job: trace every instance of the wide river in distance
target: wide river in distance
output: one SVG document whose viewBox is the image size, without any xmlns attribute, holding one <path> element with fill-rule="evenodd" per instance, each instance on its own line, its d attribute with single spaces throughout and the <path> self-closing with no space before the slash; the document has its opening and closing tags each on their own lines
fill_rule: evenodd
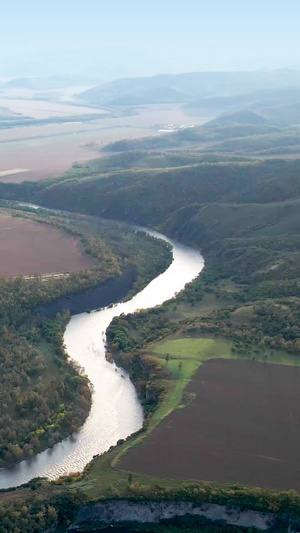
<svg viewBox="0 0 300 533">
<path fill-rule="evenodd" d="M 70 358 L 83 368 L 92 385 L 92 406 L 88 417 L 79 432 L 30 459 L 11 467 L 0 470 L 0 489 L 14 487 L 27 482 L 36 476 L 54 479 L 70 472 L 82 471 L 87 463 L 97 454 L 102 454 L 120 439 L 124 439 L 141 428 L 143 423 L 143 411 L 134 387 L 127 374 L 114 364 L 107 361 L 105 355 L 105 332 L 112 319 L 117 316 L 156 306 L 171 298 L 200 273 L 204 265 L 204 260 L 198 251 L 171 240 L 153 230 L 143 230 L 151 235 L 169 242 L 173 248 L 173 262 L 166 270 L 152 281 L 129 301 L 116 304 L 112 307 L 89 313 L 74 315 L 67 326 L 64 337 L 66 348 Z"/>
</svg>

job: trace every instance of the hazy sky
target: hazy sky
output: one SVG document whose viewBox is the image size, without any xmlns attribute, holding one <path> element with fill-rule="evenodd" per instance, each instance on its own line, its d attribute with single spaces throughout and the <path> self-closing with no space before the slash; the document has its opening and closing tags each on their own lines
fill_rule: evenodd
<svg viewBox="0 0 300 533">
<path fill-rule="evenodd" d="M 161 72 L 178 72 L 196 70 L 231 70 L 288 67 L 300 67 L 300 49 L 299 26 L 300 4 L 297 0 L 205 0 L 52 0 L 11 0 L 2 2 L 0 42 L 3 57 L 10 58 L 10 65 L 1 61 L 2 74 L 22 64 L 39 65 L 45 70 L 45 65 L 40 59 L 41 52 L 45 53 L 49 64 L 50 74 L 56 68 L 61 71 L 76 71 L 76 61 L 72 60 L 63 67 L 63 63 L 70 57 L 70 51 L 85 51 L 79 54 L 80 70 L 83 71 L 84 53 L 88 55 L 87 66 L 94 62 L 94 49 L 98 62 L 105 73 L 107 69 L 130 72 L 136 68 L 138 74 Z"/>
</svg>

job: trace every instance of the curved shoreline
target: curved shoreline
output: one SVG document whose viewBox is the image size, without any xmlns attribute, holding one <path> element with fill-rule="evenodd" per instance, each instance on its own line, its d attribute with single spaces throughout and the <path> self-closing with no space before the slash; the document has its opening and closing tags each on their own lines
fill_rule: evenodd
<svg viewBox="0 0 300 533">
<path fill-rule="evenodd" d="M 105 331 L 112 319 L 123 313 L 131 313 L 143 308 L 149 308 L 164 302 L 182 289 L 184 285 L 196 277 L 205 265 L 203 259 L 198 251 L 175 242 L 154 231 L 142 228 L 146 233 L 169 242 L 173 247 L 173 261 L 166 271 L 153 280 L 129 301 L 118 303 L 114 307 L 102 309 L 98 312 L 74 315 L 67 326 L 64 338 L 68 355 L 82 367 L 93 385 L 92 407 L 89 416 L 77 434 L 66 439 L 29 460 L 24 461 L 13 467 L 0 470 L 0 488 L 7 488 L 17 486 L 39 476 L 54 479 L 71 471 L 82 471 L 94 455 L 104 453 L 120 439 L 124 439 L 141 428 L 143 421 L 143 412 L 134 387 L 126 373 L 105 359 Z"/>
<path fill-rule="evenodd" d="M 132 288 L 135 281 L 135 276 L 133 271 L 128 269 L 125 273 L 125 270 L 122 275 L 111 278 L 105 281 L 101 285 L 90 288 L 82 292 L 66 297 L 62 297 L 55 301 L 49 303 L 44 306 L 39 306 L 33 309 L 33 314 L 41 314 L 48 318 L 55 318 L 56 314 L 68 309 L 72 316 L 100 309 L 123 300 Z"/>
</svg>

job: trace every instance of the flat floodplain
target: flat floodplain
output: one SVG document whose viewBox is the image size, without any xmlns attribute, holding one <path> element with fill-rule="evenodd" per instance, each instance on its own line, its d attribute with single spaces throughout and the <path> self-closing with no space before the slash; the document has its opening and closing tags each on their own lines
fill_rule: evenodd
<svg viewBox="0 0 300 533">
<path fill-rule="evenodd" d="M 84 253 L 82 246 L 79 240 L 58 229 L 54 228 L 49 225 L 10 216 L 0 215 L 0 276 L 16 276 L 77 271 L 95 266 L 95 261 Z"/>
<path fill-rule="evenodd" d="M 0 99 L 0 106 L 8 107 L 11 111 L 22 112 L 26 115 L 37 118 L 45 118 L 54 116 L 75 116 L 79 113 L 85 114 L 94 113 L 103 113 L 103 118 L 90 122 L 88 118 L 70 123 L 41 125 L 23 127 L 19 126 L 9 129 L 0 130 L 0 172 L 4 173 L 0 178 L 0 182 L 12 182 L 19 183 L 25 180 L 31 180 L 36 181 L 60 174 L 70 169 L 75 161 L 83 162 L 99 157 L 99 152 L 92 149 L 89 145 L 94 143 L 100 147 L 112 142 L 124 139 L 136 139 L 153 135 L 157 135 L 158 124 L 169 124 L 174 122 L 188 125 L 204 123 L 215 116 L 193 116 L 184 112 L 179 104 L 138 106 L 134 108 L 132 116 L 107 116 L 103 109 L 75 106 L 50 102 L 42 102 L 35 100 L 22 100 Z M 23 169 L 24 173 L 14 173 L 13 169 Z"/>
<path fill-rule="evenodd" d="M 300 368 L 297 367 L 241 360 L 213 359 L 203 363 L 185 390 L 184 395 L 187 406 L 173 410 L 139 445 L 131 448 L 118 464 L 119 468 L 162 478 L 204 480 L 221 483 L 237 483 L 252 486 L 285 490 L 293 489 L 300 490 L 300 460 L 299 453 L 300 431 Z"/>
</svg>

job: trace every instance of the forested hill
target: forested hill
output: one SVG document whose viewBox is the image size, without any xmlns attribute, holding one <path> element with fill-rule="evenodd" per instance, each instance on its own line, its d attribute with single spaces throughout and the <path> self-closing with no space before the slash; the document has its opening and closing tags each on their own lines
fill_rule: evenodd
<svg viewBox="0 0 300 533">
<path fill-rule="evenodd" d="M 300 195 L 300 160 L 287 161 L 281 160 L 270 160 L 260 162 L 229 162 L 193 164 L 181 167 L 161 169 L 132 170 L 103 175 L 89 176 L 80 179 L 73 178 L 54 183 L 33 192 L 33 199 L 39 203 L 52 207 L 104 216 L 110 218 L 124 219 L 130 222 L 152 225 L 162 225 L 179 210 L 190 208 L 193 215 L 196 205 L 217 203 L 228 204 L 266 204 L 294 199 Z M 183 214 L 185 223 L 188 211 Z"/>
</svg>

